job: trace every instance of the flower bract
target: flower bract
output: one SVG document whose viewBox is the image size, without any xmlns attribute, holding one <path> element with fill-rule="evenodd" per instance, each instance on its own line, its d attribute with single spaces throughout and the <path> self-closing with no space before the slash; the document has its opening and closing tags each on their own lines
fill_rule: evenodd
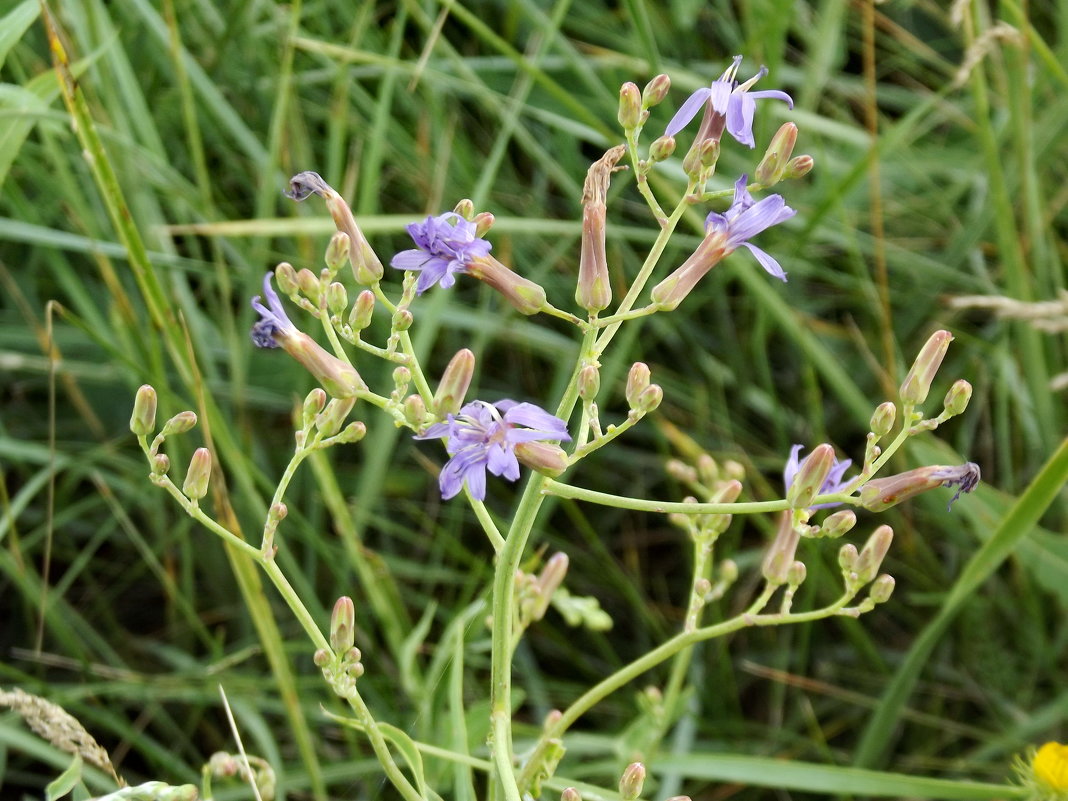
<svg viewBox="0 0 1068 801">
<path fill-rule="evenodd" d="M 452 212 L 448 212 L 437 216 L 428 216 L 425 221 L 410 224 L 405 227 L 417 247 L 397 253 L 391 261 L 391 266 L 398 269 L 420 272 L 415 288 L 418 295 L 436 284 L 449 289 L 455 282 L 455 275 L 466 272 L 468 264 L 475 258 L 488 255 L 491 245 L 488 241 L 477 236 L 475 224 Z"/>
<path fill-rule="evenodd" d="M 431 426 L 416 439 L 447 438 L 446 449 L 451 457 L 442 468 L 439 478 L 439 486 L 444 499 L 452 498 L 460 492 L 465 481 L 473 499 L 484 500 L 486 488 L 486 471 L 514 482 L 519 476 L 519 462 L 515 453 L 516 444 L 534 441 L 570 441 L 564 421 L 533 404 L 502 400 L 492 404 L 482 401 L 474 401 L 463 406 L 457 414 L 449 414 L 446 421 Z"/>
</svg>

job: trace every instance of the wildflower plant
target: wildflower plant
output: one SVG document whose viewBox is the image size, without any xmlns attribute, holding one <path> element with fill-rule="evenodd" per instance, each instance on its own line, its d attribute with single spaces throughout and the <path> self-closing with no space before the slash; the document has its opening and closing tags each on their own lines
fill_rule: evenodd
<svg viewBox="0 0 1068 801">
<path fill-rule="evenodd" d="M 653 763 L 633 762 L 619 779 L 619 798 L 638 799 L 654 764 L 657 746 L 679 715 L 694 645 L 752 627 L 778 626 L 841 616 L 856 618 L 890 599 L 896 580 L 881 570 L 894 532 L 870 516 L 939 486 L 972 491 L 980 479 L 977 465 L 931 465 L 887 476 L 887 465 L 909 440 L 966 411 L 971 386 L 961 379 L 952 385 L 936 415 L 927 416 L 928 401 L 952 335 L 936 330 L 904 378 L 898 396 L 875 406 L 865 443 L 845 443 L 841 455 L 831 444 L 799 444 L 785 454 L 780 498 L 750 500 L 746 469 L 702 452 L 692 462 L 670 462 L 669 469 L 691 494 L 668 500 L 611 495 L 582 487 L 587 459 L 654 414 L 665 397 L 647 365 L 639 362 L 629 369 L 624 386 L 601 382 L 601 366 L 623 328 L 669 313 L 687 300 L 697 283 L 738 248 L 748 249 L 769 276 L 787 283 L 789 254 L 766 251 L 764 233 L 799 214 L 782 195 L 765 191 L 781 182 L 801 179 L 814 167 L 811 156 L 793 156 L 799 129 L 792 122 L 782 126 L 751 171 L 713 186 L 725 131 L 745 148 L 754 148 L 753 117 L 760 99 L 793 100 L 781 90 L 750 91 L 763 69 L 743 84 L 736 80 L 740 57 L 707 88 L 690 95 L 670 121 L 665 132 L 646 145 L 644 135 L 651 108 L 667 100 L 671 85 L 665 74 L 641 89 L 625 83 L 620 92 L 622 141 L 589 167 L 584 192 L 580 252 L 574 254 L 574 297 L 552 297 L 524 273 L 494 256 L 491 212 L 476 213 L 470 200 L 406 226 L 413 246 L 384 258 L 362 231 L 344 199 L 314 171 L 293 177 L 287 195 L 324 202 L 338 229 L 326 248 L 323 268 L 277 265 L 251 302 L 259 317 L 250 334 L 265 360 L 290 356 L 304 367 L 320 385 L 310 392 L 296 415 L 295 448 L 271 499 L 258 546 L 201 506 L 219 469 L 208 448 L 197 449 L 183 477 L 173 477 L 166 447 L 176 437 L 188 435 L 197 417 L 191 411 L 173 417 L 156 429 L 156 392 L 146 385 L 137 392 L 130 425 L 149 463 L 150 479 L 211 532 L 261 567 L 306 632 L 310 655 L 329 688 L 349 706 L 352 716 L 334 719 L 363 733 L 385 776 L 406 801 L 437 798 L 448 789 L 429 787 L 419 753 L 441 753 L 448 744 L 416 742 L 397 725 L 379 719 L 361 692 L 361 676 L 378 668 L 356 648 L 356 629 L 376 605 L 362 602 L 375 589 L 366 582 L 335 602 L 329 622 L 316 619 L 275 558 L 285 547 L 286 489 L 302 464 L 314 452 L 336 446 L 358 446 L 369 425 L 395 425 L 424 443 L 425 452 L 439 464 L 438 487 L 446 503 L 468 504 L 485 537 L 485 560 L 495 562 L 486 596 L 465 612 L 460 627 L 484 620 L 492 628 L 485 698 L 489 702 L 485 759 L 457 757 L 467 771 L 484 771 L 490 798 L 511 801 L 542 795 L 548 786 L 572 800 L 582 796 L 559 771 L 572 726 L 598 703 L 658 666 L 671 663 L 668 683 L 645 694 L 652 724 L 643 732 L 643 753 Z M 549 497 L 665 515 L 685 534 L 694 555 L 684 620 L 676 634 L 593 685 L 578 698 L 554 698 L 559 707 L 521 749 L 513 731 L 514 715 L 525 715 L 513 691 L 514 654 L 524 633 L 555 606 L 568 620 L 596 629 L 611 623 L 594 598 L 574 597 L 566 588 L 569 557 L 561 552 L 540 561 L 537 541 L 540 517 Z M 569 382 L 559 396 L 499 398 L 473 389 L 476 356 L 460 349 L 439 377 L 419 361 L 410 334 L 420 323 L 419 296 L 432 292 L 449 292 L 460 281 L 482 281 L 521 314 L 568 326 L 579 344 Z M 630 278 L 607 257 L 609 188 L 612 180 L 633 179 L 648 208 L 657 235 L 636 275 Z M 808 575 L 798 550 L 801 539 L 844 539 L 856 529 L 860 534 L 838 550 L 841 593 L 822 607 L 794 610 L 795 596 Z M 775 515 L 774 533 L 752 582 L 738 582 L 742 568 L 720 551 L 720 537 L 748 515 Z M 665 206 L 648 177 L 674 158 L 677 137 L 689 121 L 704 112 L 681 164 L 687 185 Z M 682 218 L 692 208 L 706 216 L 701 243 L 678 265 L 664 257 Z M 742 613 L 723 621 L 706 621 L 705 609 L 719 598 L 746 596 Z M 360 365 L 379 358 L 393 366 L 390 383 L 372 387 L 361 377 Z M 628 412 L 618 419 L 604 419 L 601 410 L 622 397 Z M 389 321 L 388 335 L 376 341 L 369 334 L 374 317 Z M 511 492 L 510 511 L 488 507 Z"/>
</svg>

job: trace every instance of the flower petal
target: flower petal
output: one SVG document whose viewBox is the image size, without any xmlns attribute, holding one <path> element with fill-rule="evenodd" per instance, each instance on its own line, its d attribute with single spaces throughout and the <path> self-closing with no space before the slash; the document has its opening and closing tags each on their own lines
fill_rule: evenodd
<svg viewBox="0 0 1068 801">
<path fill-rule="evenodd" d="M 741 244 L 750 250 L 764 269 L 772 276 L 784 282 L 787 282 L 787 275 L 777 260 L 758 247 L 747 242 Z"/>
<path fill-rule="evenodd" d="M 702 87 L 689 96 L 669 122 L 665 130 L 665 136 L 674 136 L 682 130 L 697 114 L 710 96 L 712 90 L 708 87 Z"/>
</svg>

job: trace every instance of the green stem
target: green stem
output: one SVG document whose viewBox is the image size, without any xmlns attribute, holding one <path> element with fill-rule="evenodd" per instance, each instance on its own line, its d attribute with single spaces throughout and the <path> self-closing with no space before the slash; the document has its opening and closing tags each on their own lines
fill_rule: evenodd
<svg viewBox="0 0 1068 801">
<path fill-rule="evenodd" d="M 353 690 L 351 694 L 346 699 L 357 715 L 371 743 L 373 749 L 388 778 L 407 801 L 427 801 L 405 776 L 394 760 L 386 742 L 367 706 L 357 691 Z"/>
<path fill-rule="evenodd" d="M 687 503 L 637 499 L 575 487 L 550 479 L 546 479 L 543 492 L 550 495 L 620 508 L 658 513 L 679 513 L 688 515 L 707 514 L 753 514 L 783 511 L 791 508 L 786 499 L 758 502 L 707 503 Z M 841 492 L 833 495 L 819 495 L 814 499 L 813 504 L 824 502 L 830 499 L 841 502 Z"/>
</svg>

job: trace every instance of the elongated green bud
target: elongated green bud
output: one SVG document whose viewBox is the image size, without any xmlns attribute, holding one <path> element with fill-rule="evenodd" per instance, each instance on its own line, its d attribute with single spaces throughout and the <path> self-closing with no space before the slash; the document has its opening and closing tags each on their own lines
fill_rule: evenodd
<svg viewBox="0 0 1068 801">
<path fill-rule="evenodd" d="M 972 395 L 972 386 L 968 381 L 961 379 L 953 383 L 944 400 L 944 408 L 946 416 L 955 416 L 964 412 L 967 407 Z"/>
<path fill-rule="evenodd" d="M 348 323 L 351 328 L 356 331 L 362 331 L 370 324 L 372 317 L 376 301 L 373 291 L 369 290 L 363 290 L 357 297 L 349 316 Z"/>
<path fill-rule="evenodd" d="M 671 83 L 670 77 L 666 74 L 658 74 L 648 82 L 642 91 L 642 108 L 647 109 L 651 108 L 661 103 L 666 97 L 670 89 Z"/>
<path fill-rule="evenodd" d="M 814 167 L 814 158 L 810 155 L 805 154 L 793 158 L 788 164 L 782 176 L 783 180 L 799 179 L 810 173 Z"/>
<path fill-rule="evenodd" d="M 641 94 L 637 86 L 631 82 L 626 82 L 621 87 L 619 97 L 618 122 L 625 131 L 632 131 L 641 124 L 642 106 Z"/>
<path fill-rule="evenodd" d="M 417 394 L 411 394 L 404 399 L 403 408 L 405 421 L 409 423 L 416 430 L 421 429 L 427 421 L 428 413 L 422 397 Z"/>
<path fill-rule="evenodd" d="M 853 572 L 859 555 L 858 550 L 853 543 L 846 543 L 839 549 L 838 558 L 838 563 L 840 568 L 844 574 L 849 574 Z"/>
<path fill-rule="evenodd" d="M 661 386 L 657 384 L 651 384 L 639 394 L 635 409 L 643 413 L 648 413 L 657 409 L 663 400 L 663 390 Z"/>
<path fill-rule="evenodd" d="M 639 762 L 634 762 L 627 766 L 620 781 L 619 788 L 620 795 L 624 801 L 636 801 L 641 795 L 646 775 L 646 770 L 643 764 Z"/>
<path fill-rule="evenodd" d="M 340 315 L 344 312 L 348 305 L 348 298 L 346 288 L 340 282 L 333 282 L 328 286 L 326 295 L 327 307 L 332 314 Z"/>
<path fill-rule="evenodd" d="M 475 367 L 475 356 L 471 350 L 465 348 L 458 351 L 446 366 L 434 397 L 432 411 L 441 418 L 448 414 L 456 414 L 462 406 L 472 380 Z"/>
<path fill-rule="evenodd" d="M 922 403 L 927 397 L 933 380 L 941 364 L 953 337 L 948 331 L 940 330 L 932 334 L 921 350 L 901 386 L 899 391 L 902 402 L 914 405 Z"/>
<path fill-rule="evenodd" d="M 474 216 L 472 221 L 475 225 L 475 236 L 482 238 L 491 228 L 495 221 L 495 216 L 489 212 L 482 212 Z"/>
<path fill-rule="evenodd" d="M 537 579 L 537 585 L 539 592 L 537 596 L 537 602 L 532 611 L 531 620 L 540 620 L 544 617 L 553 595 L 563 582 L 569 566 L 569 558 L 564 552 L 557 552 L 547 561 Z"/>
<path fill-rule="evenodd" d="M 330 641 L 331 647 L 335 654 L 342 655 L 354 646 L 355 636 L 355 610 L 353 601 L 350 597 L 342 596 L 336 602 L 331 615 L 330 626 Z"/>
<path fill-rule="evenodd" d="M 313 304 L 318 305 L 321 293 L 320 290 L 320 278 L 309 269 L 303 268 L 296 273 L 296 279 L 300 290 Z"/>
<path fill-rule="evenodd" d="M 471 221 L 475 215 L 473 200 L 464 198 L 460 200 L 455 206 L 453 211 L 467 221 Z"/>
<path fill-rule="evenodd" d="M 645 363 L 637 362 L 633 364 L 628 373 L 625 396 L 630 408 L 634 409 L 638 407 L 640 394 L 650 385 L 651 371 Z"/>
<path fill-rule="evenodd" d="M 546 294 L 544 289 L 537 284 L 521 277 L 490 255 L 475 258 L 468 264 L 468 274 L 484 282 L 503 295 L 506 300 L 521 313 L 528 316 L 538 313 L 546 305 Z"/>
<path fill-rule="evenodd" d="M 894 578 L 888 574 L 882 574 L 875 579 L 869 591 L 869 596 L 874 603 L 879 604 L 884 603 L 889 600 L 894 591 L 896 582 Z"/>
<path fill-rule="evenodd" d="M 806 508 L 811 506 L 827 479 L 834 462 L 834 451 L 831 445 L 825 443 L 816 447 L 800 464 L 787 493 L 786 499 L 792 508 Z"/>
<path fill-rule="evenodd" d="M 145 384 L 141 386 L 137 391 L 129 425 L 132 433 L 139 436 L 148 436 L 154 431 L 157 411 L 157 394 L 153 386 Z"/>
<path fill-rule="evenodd" d="M 649 158 L 654 162 L 660 162 L 666 160 L 674 153 L 676 146 L 676 141 L 674 137 L 665 135 L 657 138 L 651 144 L 649 150 Z"/>
<path fill-rule="evenodd" d="M 896 405 L 890 401 L 882 403 L 878 406 L 872 416 L 870 423 L 870 430 L 879 438 L 887 436 L 893 429 L 896 417 Z"/>
<path fill-rule="evenodd" d="M 324 260 L 331 276 L 335 275 L 344 263 L 349 260 L 349 256 L 351 247 L 351 241 L 346 233 L 339 231 L 332 236 L 326 251 Z"/>
<path fill-rule="evenodd" d="M 211 473 L 212 460 L 210 451 L 206 448 L 198 448 L 192 456 L 182 489 L 183 493 L 192 500 L 198 500 L 206 496 Z"/>
<path fill-rule="evenodd" d="M 782 125 L 772 139 L 762 160 L 756 169 L 754 176 L 755 180 L 766 187 L 774 186 L 782 179 L 791 156 L 796 142 L 798 131 L 797 127 L 792 121 Z"/>
<path fill-rule="evenodd" d="M 861 551 L 853 567 L 854 571 L 857 575 L 857 580 L 862 584 L 870 582 L 874 579 L 893 540 L 893 531 L 890 526 L 882 525 L 874 531 Z"/>
<path fill-rule="evenodd" d="M 323 411 L 327 402 L 327 394 L 323 389 L 316 387 L 307 395 L 302 407 L 302 418 L 301 416 L 302 427 L 306 427 L 310 426 L 318 414 Z"/>
<path fill-rule="evenodd" d="M 587 364 L 580 369 L 578 380 L 579 395 L 583 400 L 590 401 L 594 400 L 599 392 L 600 384 L 600 375 L 598 367 L 592 364 Z"/>
<path fill-rule="evenodd" d="M 788 512 L 781 512 L 776 535 L 762 563 L 762 575 L 768 583 L 774 586 L 786 583 L 789 577 L 790 570 L 795 560 L 795 554 L 800 537 L 800 533 L 793 524 L 792 514 Z"/>
<path fill-rule="evenodd" d="M 287 262 L 280 262 L 275 269 L 274 274 L 280 290 L 287 296 L 293 296 L 299 291 L 300 287 L 297 278 L 297 274 L 292 265 Z"/>
<path fill-rule="evenodd" d="M 820 527 L 820 536 L 828 538 L 836 538 L 843 535 L 854 527 L 857 519 L 855 513 L 851 510 L 841 510 L 830 515 L 825 519 Z"/>
<path fill-rule="evenodd" d="M 323 411 L 315 419 L 316 428 L 326 437 L 332 436 L 340 430 L 341 426 L 355 404 L 355 398 L 335 398 L 330 400 Z"/>
<path fill-rule="evenodd" d="M 807 575 L 807 567 L 802 561 L 794 561 L 789 567 L 786 574 L 786 584 L 790 587 L 795 589 L 803 583 Z"/>
<path fill-rule="evenodd" d="M 184 433 L 192 429 L 197 424 L 197 416 L 192 410 L 187 410 L 179 413 L 171 418 L 165 423 L 161 432 L 161 436 L 165 437 Z"/>
</svg>

